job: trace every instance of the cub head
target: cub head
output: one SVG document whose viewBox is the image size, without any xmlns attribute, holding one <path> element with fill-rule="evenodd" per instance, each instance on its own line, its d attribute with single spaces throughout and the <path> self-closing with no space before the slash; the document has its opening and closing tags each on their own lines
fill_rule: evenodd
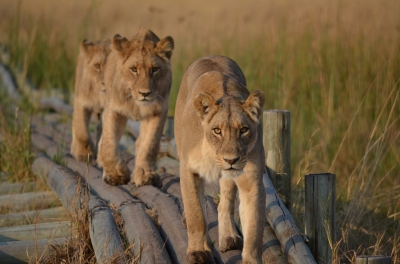
<svg viewBox="0 0 400 264">
<path fill-rule="evenodd" d="M 95 43 L 84 40 L 81 45 L 80 52 L 86 57 L 85 72 L 86 76 L 90 79 L 93 87 L 101 91 L 105 91 L 104 78 L 104 71 L 107 58 L 111 51 L 110 46 L 110 40 L 106 40 L 95 42 Z"/>
<path fill-rule="evenodd" d="M 260 90 L 256 90 L 244 101 L 232 96 L 226 96 L 216 101 L 211 94 L 203 93 L 197 95 L 194 102 L 196 111 L 201 120 L 206 139 L 215 153 L 217 166 L 221 168 L 223 177 L 234 177 L 238 176 L 242 173 L 248 159 L 248 154 L 254 147 L 257 140 L 261 135 L 258 135 L 258 127 L 265 99 L 264 93 Z"/>
<path fill-rule="evenodd" d="M 113 39 L 112 49 L 118 54 L 117 70 L 124 88 L 123 94 L 125 101 L 134 100 L 141 105 L 150 105 L 157 100 L 163 100 L 169 92 L 172 78 L 171 73 L 170 59 L 174 48 L 174 41 L 172 37 L 168 36 L 160 40 L 152 31 L 144 29 L 140 29 L 137 35 L 130 40 L 117 35 Z"/>
</svg>

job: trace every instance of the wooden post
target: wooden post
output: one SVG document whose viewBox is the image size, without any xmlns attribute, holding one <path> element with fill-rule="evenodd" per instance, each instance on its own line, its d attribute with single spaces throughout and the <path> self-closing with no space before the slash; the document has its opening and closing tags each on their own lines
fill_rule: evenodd
<svg viewBox="0 0 400 264">
<path fill-rule="evenodd" d="M 286 110 L 265 110 L 263 113 L 263 141 L 267 171 L 270 178 L 275 188 L 286 207 L 290 212 L 291 208 L 291 203 L 290 199 L 291 189 L 290 155 L 290 112 Z"/>
<path fill-rule="evenodd" d="M 360 256 L 356 257 L 356 259 L 355 264 L 391 264 L 392 262 L 392 261 L 391 257 L 387 256 L 371 256 L 365 255 L 367 256 Z"/>
<path fill-rule="evenodd" d="M 335 242 L 335 219 L 336 197 L 336 178 L 335 174 L 325 173 L 320 174 L 311 174 L 305 176 L 305 234 L 310 237 L 308 245 L 315 258 L 318 263 L 331 263 L 332 255 L 332 246 Z"/>
</svg>

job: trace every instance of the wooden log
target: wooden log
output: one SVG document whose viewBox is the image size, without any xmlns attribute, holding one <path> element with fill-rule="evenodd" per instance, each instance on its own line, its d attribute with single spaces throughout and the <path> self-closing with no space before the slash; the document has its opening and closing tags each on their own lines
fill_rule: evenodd
<svg viewBox="0 0 400 264">
<path fill-rule="evenodd" d="M 31 211 L 29 211 L 0 215 L 0 227 L 7 226 L 13 226 L 26 224 L 50 222 L 57 222 L 66 220 L 70 219 L 65 208 L 61 206 L 58 207 Z"/>
<path fill-rule="evenodd" d="M 73 107 L 68 104 L 64 103 L 60 98 L 56 97 L 42 97 L 39 102 L 39 107 L 37 107 L 41 110 L 53 110 L 59 113 L 65 113 L 63 114 L 71 115 L 73 111 Z"/>
<path fill-rule="evenodd" d="M 336 241 L 335 236 L 335 227 L 336 189 L 336 177 L 334 174 L 325 173 L 321 174 L 311 174 L 305 176 L 305 233 L 309 238 L 308 245 L 318 263 L 330 263 L 332 259 L 332 249 L 331 245 L 334 245 Z"/>
<path fill-rule="evenodd" d="M 112 256 L 123 254 L 124 248 L 124 244 L 121 238 L 117 227 L 114 221 L 110 210 L 101 200 L 91 193 L 86 193 L 84 186 L 81 186 L 80 176 L 73 172 L 69 169 L 56 164 L 46 156 L 38 154 L 32 165 L 32 170 L 35 175 L 43 178 L 57 195 L 66 209 L 75 217 L 79 214 L 83 213 L 81 210 L 86 207 L 81 203 L 88 203 L 91 214 L 89 231 L 91 235 L 91 240 L 95 251 L 96 257 L 99 263 L 105 262 Z M 127 261 L 123 259 L 121 261 Z"/>
<path fill-rule="evenodd" d="M 263 141 L 267 171 L 270 178 L 275 188 L 280 196 L 286 207 L 290 211 L 291 207 L 291 203 L 290 199 L 291 195 L 291 182 L 290 159 L 290 112 L 285 110 L 265 110 L 263 113 Z"/>
<path fill-rule="evenodd" d="M 304 242 L 299 230 L 295 224 L 292 217 L 277 193 L 266 171 L 263 176 L 263 180 L 266 196 L 266 212 L 267 220 L 272 227 L 278 239 L 288 258 L 289 263 L 298 264 L 307 264 L 316 263 L 310 251 L 310 250 Z"/>
<path fill-rule="evenodd" d="M 56 238 L 54 239 L 48 239 L 25 241 L 4 242 L 0 243 L 0 263 L 5 264 L 15 264 L 26 263 L 32 259 L 35 259 L 35 256 L 40 256 L 49 250 L 52 247 L 49 245 L 60 245 L 64 243 L 68 238 Z"/>
<path fill-rule="evenodd" d="M 18 194 L 14 194 L 4 195 L 0 196 L 0 207 L 2 210 L 6 210 L 11 213 L 16 212 L 27 211 L 46 208 L 53 206 L 59 206 L 60 202 L 57 196 L 51 191 L 45 191 L 41 192 L 34 192 Z"/>
<path fill-rule="evenodd" d="M 26 182 L 24 183 L 1 183 L 0 186 L 0 195 L 13 194 L 15 194 L 25 192 L 30 192 L 36 189 L 36 183 L 34 182 Z"/>
<path fill-rule="evenodd" d="M 127 122 L 126 129 L 136 140 L 139 136 L 140 132 L 140 122 L 136 121 L 133 121 L 129 119 Z"/>
<path fill-rule="evenodd" d="M 7 93 L 12 99 L 17 100 L 21 97 L 20 96 L 17 89 L 17 85 L 11 73 L 4 65 L 0 63 L 0 77 L 2 81 L 3 85 L 3 87 L 5 87 Z M 1 88 L 1 84 L 0 86 Z"/>
<path fill-rule="evenodd" d="M 36 224 L 0 228 L 0 242 L 6 242 L 26 240 L 36 240 L 54 238 L 67 237 L 71 232 L 71 221 L 65 221 L 61 222 L 56 222 Z"/>
<path fill-rule="evenodd" d="M 368 255 L 364 255 L 366 256 L 357 256 L 356 259 L 355 264 L 391 264 L 392 262 L 392 258 L 388 256 L 384 256 L 378 255 L 374 256 Z"/>
</svg>

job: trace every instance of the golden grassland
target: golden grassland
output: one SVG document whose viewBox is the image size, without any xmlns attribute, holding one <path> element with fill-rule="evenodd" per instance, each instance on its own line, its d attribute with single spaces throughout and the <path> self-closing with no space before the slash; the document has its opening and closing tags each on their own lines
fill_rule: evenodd
<svg viewBox="0 0 400 264">
<path fill-rule="evenodd" d="M 160 38 L 170 34 L 175 40 L 175 50 L 172 58 L 173 82 L 170 103 L 170 116 L 174 111 L 174 104 L 183 72 L 195 59 L 208 54 L 226 55 L 238 62 L 245 74 L 249 90 L 260 89 L 266 93 L 266 109 L 285 109 L 291 112 L 292 167 L 295 216 L 302 226 L 302 192 L 303 178 L 307 173 L 329 172 L 337 174 L 338 241 L 335 245 L 335 263 L 353 261 L 355 255 L 364 253 L 392 255 L 394 262 L 400 261 L 400 104 L 399 100 L 400 58 L 400 2 L 396 0 L 361 0 L 347 1 L 305 0 L 193 1 L 129 1 L 125 0 L 99 1 L 2 0 L 0 4 L 0 41 L 11 54 L 10 65 L 23 71 L 26 77 L 39 89 L 63 88 L 66 100 L 72 100 L 76 57 L 80 42 L 84 39 L 94 40 L 113 37 L 117 33 L 128 38 L 136 34 L 139 27 L 151 28 Z"/>
</svg>

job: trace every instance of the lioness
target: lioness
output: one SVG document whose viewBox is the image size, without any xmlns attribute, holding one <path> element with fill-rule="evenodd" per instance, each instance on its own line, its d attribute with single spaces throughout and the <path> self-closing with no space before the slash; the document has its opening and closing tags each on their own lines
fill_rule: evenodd
<svg viewBox="0 0 400 264">
<path fill-rule="evenodd" d="M 128 168 L 121 156 L 118 143 L 123 133 L 128 117 L 137 120 L 141 120 L 140 135 L 136 142 L 136 152 L 135 167 L 130 181 L 138 186 L 151 184 L 160 187 L 161 181 L 155 169 L 155 164 L 159 149 L 160 141 L 167 115 L 168 101 L 172 78 L 170 60 L 175 43 L 170 35 L 160 40 L 151 30 L 140 29 L 136 36 L 129 40 L 118 35 L 114 37 L 111 47 L 112 51 L 108 59 L 105 74 L 105 81 L 107 98 L 106 105 L 103 115 L 103 130 L 99 145 L 98 162 L 103 168 L 103 180 L 111 185 L 125 184 L 129 181 L 130 173 Z"/>
<path fill-rule="evenodd" d="M 246 80 L 239 66 L 231 59 L 221 56 L 209 56 L 197 60 L 188 68 L 183 77 L 176 104 L 175 117 L 175 134 L 178 153 L 180 161 L 180 180 L 189 239 L 186 259 L 187 263 L 212 263 L 213 260 L 206 233 L 207 227 L 203 210 L 203 187 L 204 181 L 220 181 L 220 202 L 218 208 L 219 236 L 219 248 L 222 252 L 243 247 L 242 258 L 244 263 L 261 263 L 263 230 L 265 215 L 265 195 L 262 180 L 264 168 L 264 153 L 262 141 L 262 128 L 260 122 L 260 117 L 265 100 L 264 95 L 261 91 L 257 90 L 250 94 L 246 87 Z M 233 217 L 234 205 L 237 189 L 239 190 L 240 205 L 239 210 L 243 232 L 243 241 L 240 237 L 235 227 Z"/>
<path fill-rule="evenodd" d="M 96 147 L 93 143 L 89 135 L 88 127 L 91 115 L 93 111 L 100 113 L 104 109 L 106 99 L 104 81 L 104 70 L 108 55 L 111 51 L 109 47 L 111 42 L 108 40 L 99 41 L 94 43 L 84 40 L 81 45 L 77 61 L 74 102 L 74 107 L 72 123 L 72 133 L 71 154 L 79 161 L 84 161 L 95 156 L 96 151 Z M 101 121 L 99 122 L 97 134 L 101 133 Z"/>
</svg>

